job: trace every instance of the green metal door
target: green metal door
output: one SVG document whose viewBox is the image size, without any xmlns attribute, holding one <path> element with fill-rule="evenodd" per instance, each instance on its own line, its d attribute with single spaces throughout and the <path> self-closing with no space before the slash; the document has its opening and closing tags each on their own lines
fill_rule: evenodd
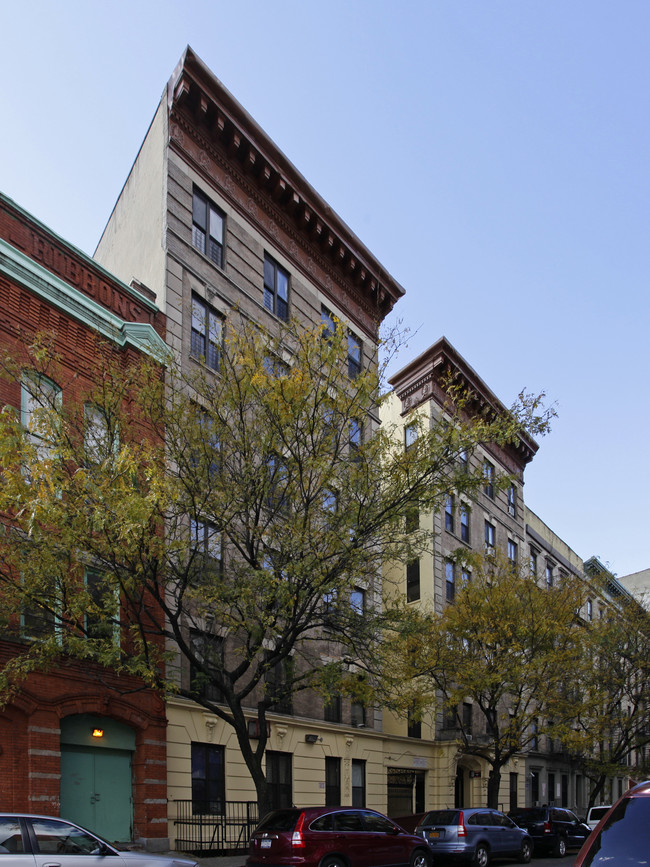
<svg viewBox="0 0 650 867">
<path fill-rule="evenodd" d="M 131 841 L 132 834 L 131 751 L 96 749 L 71 745 L 62 745 L 61 754 L 61 816 L 77 823 L 112 841 Z"/>
<path fill-rule="evenodd" d="M 132 840 L 132 790 L 131 759 L 136 749 L 135 731 L 126 724 L 106 716 L 90 714 L 79 714 L 66 717 L 61 722 L 61 815 L 112 841 L 125 842 Z"/>
</svg>

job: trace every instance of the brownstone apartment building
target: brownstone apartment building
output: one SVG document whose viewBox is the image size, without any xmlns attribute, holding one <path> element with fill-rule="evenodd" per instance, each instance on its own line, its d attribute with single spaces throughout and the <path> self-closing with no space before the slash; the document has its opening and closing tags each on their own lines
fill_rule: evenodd
<svg viewBox="0 0 650 867">
<path fill-rule="evenodd" d="M 62 659 L 46 673 L 30 673 L 17 696 L 0 711 L 0 772 L 3 782 L 0 800 L 1 810 L 67 816 L 114 840 L 142 839 L 152 845 L 166 846 L 166 721 L 164 704 L 160 696 L 131 679 L 124 679 L 91 663 Z M 61 382 L 48 382 L 47 387 L 58 391 L 63 406 L 78 393 L 86 393 L 96 373 L 98 335 L 109 344 L 115 357 L 132 357 L 164 349 L 164 315 L 147 292 L 124 284 L 4 196 L 0 195 L 0 345 L 26 363 L 28 346 L 38 332 L 47 335 L 61 359 Z M 25 644 L 38 641 L 43 629 L 54 629 L 53 619 L 25 611 L 20 622 L 0 635 L 0 656 L 3 662 L 19 653 Z M 15 407 L 29 426 L 30 401 L 25 383 L 1 380 L 0 393 L 1 404 Z"/>
</svg>

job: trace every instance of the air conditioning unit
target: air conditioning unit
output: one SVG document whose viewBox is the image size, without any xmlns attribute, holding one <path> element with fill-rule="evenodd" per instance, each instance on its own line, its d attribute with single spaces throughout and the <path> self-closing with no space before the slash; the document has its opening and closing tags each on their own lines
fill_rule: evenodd
<svg viewBox="0 0 650 867">
<path fill-rule="evenodd" d="M 252 739 L 260 738 L 260 724 L 258 719 L 252 719 L 248 721 L 247 727 L 248 737 Z M 267 737 L 270 736 L 270 723 L 266 722 L 266 729 Z"/>
</svg>

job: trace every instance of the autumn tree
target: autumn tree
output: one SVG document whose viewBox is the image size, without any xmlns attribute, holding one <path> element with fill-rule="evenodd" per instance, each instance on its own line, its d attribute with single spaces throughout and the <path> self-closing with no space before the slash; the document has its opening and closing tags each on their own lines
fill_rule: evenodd
<svg viewBox="0 0 650 867">
<path fill-rule="evenodd" d="M 438 612 L 424 610 L 410 612 L 385 648 L 384 671 L 391 672 L 388 689 L 397 708 L 432 708 L 454 714 L 462 752 L 485 760 L 490 768 L 487 789 L 487 807 L 498 808 L 502 769 L 513 756 L 532 746 L 541 734 L 554 730 L 561 708 L 570 713 L 562 701 L 568 673 L 573 671 L 580 657 L 580 631 L 575 622 L 583 590 L 578 582 L 568 577 L 560 584 L 548 589 L 539 585 L 536 579 L 497 551 L 487 554 L 457 552 L 460 559 L 471 568 L 471 580 L 458 590 L 454 602 Z M 466 720 L 458 708 L 470 701 L 481 719 Z"/>
<path fill-rule="evenodd" d="M 4 373 L 27 384 L 33 409 L 26 420 L 6 406 L 0 417 L 0 515 L 0 594 L 6 628 L 18 634 L 27 617 L 43 624 L 3 667 L 0 684 L 6 697 L 33 668 L 56 664 L 67 655 L 94 660 L 113 671 L 135 673 L 147 683 L 192 699 L 232 726 L 256 788 L 260 812 L 269 807 L 264 764 L 268 712 L 297 691 L 310 688 L 335 689 L 347 676 L 358 645 L 372 648 L 395 613 L 382 607 L 381 563 L 412 558 L 426 539 L 404 532 L 404 516 L 415 507 L 436 509 L 449 488 L 475 494 L 483 478 L 460 470 L 458 456 L 482 442 L 510 442 L 527 426 L 534 434 L 548 423 L 538 399 L 524 397 L 509 414 L 471 419 L 459 391 L 451 395 L 445 422 L 422 430 L 415 447 L 405 450 L 396 430 L 377 426 L 380 383 L 378 367 L 349 370 L 345 328 L 307 330 L 291 322 L 271 333 L 242 320 L 221 346 L 217 375 L 198 363 L 182 370 L 170 356 L 157 365 L 143 361 L 132 367 L 116 366 L 98 344 L 96 388 L 73 400 L 51 345 L 36 344 L 29 360 L 4 359 Z M 249 738 L 248 720 L 257 719 L 260 739 Z M 60 395 L 47 386 L 53 381 L 62 386 Z"/>
<path fill-rule="evenodd" d="M 644 759 L 650 739 L 650 703 L 648 699 L 648 685 L 650 681 L 650 616 L 647 610 L 634 599 L 620 592 L 611 597 L 602 575 L 592 575 L 592 593 L 603 599 L 602 616 L 594 620 L 587 618 L 583 624 L 582 665 L 573 679 L 574 718 L 568 718 L 561 736 L 564 744 L 573 754 L 590 784 L 589 806 L 593 805 L 604 792 L 608 779 L 615 776 L 639 775 L 640 780 L 646 778 L 649 768 Z"/>
</svg>

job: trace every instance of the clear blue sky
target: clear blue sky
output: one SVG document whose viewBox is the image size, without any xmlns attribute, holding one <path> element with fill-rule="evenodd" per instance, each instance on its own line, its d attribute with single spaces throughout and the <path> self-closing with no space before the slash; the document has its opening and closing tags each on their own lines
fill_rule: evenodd
<svg viewBox="0 0 650 867">
<path fill-rule="evenodd" d="M 520 389 L 545 390 L 558 407 L 559 417 L 527 472 L 526 502 L 584 558 L 596 554 L 620 576 L 650 566 L 648 539 L 650 475 L 649 345 L 650 67 L 650 2 L 637 0 L 332 0 L 208 2 L 158 0 L 0 1 L 3 83 L 0 99 L 0 189 L 88 254 L 93 252 L 172 70 L 188 42 L 408 292 L 395 311 L 413 335 L 399 362 L 405 363 L 444 333 L 503 401 L 510 404 Z"/>
</svg>

